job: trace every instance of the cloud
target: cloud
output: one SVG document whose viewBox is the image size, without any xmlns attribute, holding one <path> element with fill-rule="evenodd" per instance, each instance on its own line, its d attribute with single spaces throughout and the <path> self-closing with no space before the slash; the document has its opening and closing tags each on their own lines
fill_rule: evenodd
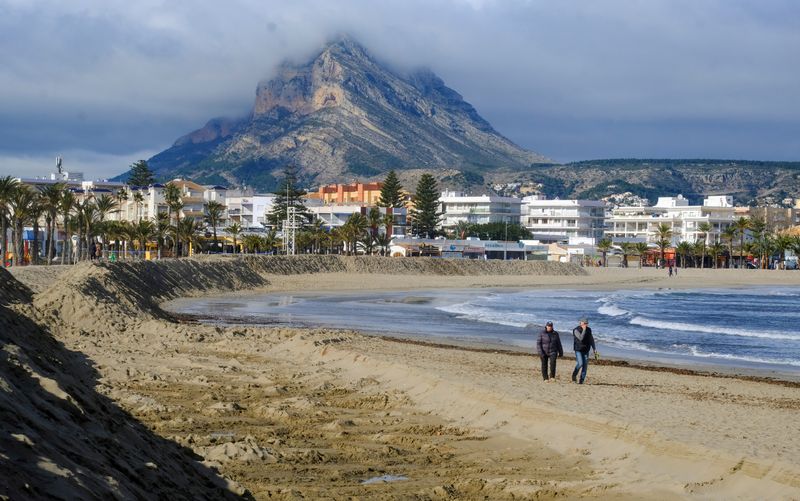
<svg viewBox="0 0 800 501">
<path fill-rule="evenodd" d="M 398 68 L 429 66 L 468 99 L 497 129 L 522 145 L 560 160 L 666 152 L 679 156 L 746 156 L 752 158 L 799 159 L 800 153 L 788 134 L 797 130 L 796 102 L 800 102 L 800 33 L 791 22 L 800 15 L 800 5 L 792 1 L 676 0 L 580 2 L 576 1 L 411 0 L 330 2 L 326 0 L 197 2 L 94 0 L 64 2 L 52 0 L 0 1 L 0 154 L 22 156 L 71 150 L 124 157 L 146 150 L 157 151 L 214 116 L 243 116 L 250 108 L 258 80 L 268 77 L 282 59 L 304 60 L 335 33 L 350 32 L 377 57 Z M 687 130 L 710 144 L 686 146 Z"/>
</svg>

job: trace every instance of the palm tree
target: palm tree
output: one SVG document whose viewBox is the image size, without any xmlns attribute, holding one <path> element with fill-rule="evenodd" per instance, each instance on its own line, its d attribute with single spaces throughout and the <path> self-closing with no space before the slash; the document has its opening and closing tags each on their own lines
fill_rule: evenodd
<svg viewBox="0 0 800 501">
<path fill-rule="evenodd" d="M 57 219 L 60 209 L 63 193 L 66 187 L 66 183 L 57 183 L 41 188 L 41 193 L 42 201 L 45 212 L 46 231 L 47 235 L 46 244 L 46 260 L 48 265 L 52 264 L 52 261 L 55 255 L 55 241 L 57 238 Z"/>
<path fill-rule="evenodd" d="M 250 234 L 242 236 L 242 242 L 245 252 L 250 252 L 255 253 L 259 251 L 268 247 L 266 240 L 258 235 L 254 234 Z"/>
<path fill-rule="evenodd" d="M 158 249 L 158 256 L 159 261 L 162 257 L 162 248 L 164 247 L 165 241 L 168 236 L 171 229 L 168 213 L 163 212 L 156 212 L 156 220 L 153 232 L 153 237 L 156 238 Z"/>
<path fill-rule="evenodd" d="M 186 244 L 187 249 L 184 249 L 180 252 L 189 255 L 188 247 L 192 243 L 196 248 L 199 243 L 199 234 L 202 229 L 202 225 L 193 218 L 191 217 L 184 217 L 178 222 L 177 235 L 179 241 L 187 243 Z"/>
<path fill-rule="evenodd" d="M 643 265 L 644 257 L 647 253 L 649 249 L 648 244 L 644 242 L 639 242 L 634 245 L 634 249 L 636 253 L 639 257 L 639 268 L 641 269 Z"/>
<path fill-rule="evenodd" d="M 598 242 L 597 246 L 597 250 L 602 253 L 603 265 L 605 267 L 607 267 L 607 253 L 611 250 L 612 246 L 612 240 L 608 238 L 603 238 Z"/>
<path fill-rule="evenodd" d="M 389 251 L 390 246 L 393 239 L 392 236 L 387 233 L 381 233 L 375 240 L 376 245 L 378 246 L 380 250 L 381 256 L 386 256 Z"/>
<path fill-rule="evenodd" d="M 706 245 L 708 235 L 712 229 L 712 225 L 707 222 L 703 222 L 698 225 L 697 230 L 698 236 L 702 235 L 701 269 L 704 268 L 705 261 Z"/>
<path fill-rule="evenodd" d="M 225 207 L 222 203 L 215 201 L 209 201 L 205 207 L 205 217 L 204 215 L 205 222 L 212 226 L 214 249 L 218 250 L 217 227 L 219 225 L 223 218 Z"/>
<path fill-rule="evenodd" d="M 36 191 L 34 200 L 31 207 L 31 212 L 30 219 L 32 223 L 33 237 L 30 250 L 31 264 L 39 264 L 40 254 L 40 241 L 39 236 L 40 224 L 40 220 L 45 211 L 44 201 L 40 191 Z"/>
<path fill-rule="evenodd" d="M 28 185 L 19 185 L 13 190 L 8 199 L 8 203 L 10 210 L 10 217 L 13 227 L 14 257 L 14 266 L 24 264 L 24 256 L 23 233 L 24 226 L 30 221 L 34 204 L 38 195 Z"/>
<path fill-rule="evenodd" d="M 783 263 L 785 260 L 787 250 L 791 249 L 793 242 L 793 237 L 785 233 L 777 235 L 774 239 L 774 245 L 775 249 L 779 254 L 780 259 L 780 263 Z"/>
<path fill-rule="evenodd" d="M 740 217 L 738 220 L 734 221 L 733 226 L 736 230 L 740 237 L 740 244 L 739 248 L 740 252 L 739 261 L 739 267 L 743 269 L 743 262 L 744 258 L 743 254 L 744 248 L 744 240 L 746 231 L 751 228 L 751 220 L 746 217 Z"/>
<path fill-rule="evenodd" d="M 227 233 L 232 236 L 233 240 L 233 253 L 236 254 L 238 245 L 237 244 L 237 240 L 238 236 L 242 231 L 241 225 L 237 222 L 234 222 L 225 229 Z"/>
<path fill-rule="evenodd" d="M 374 253 L 376 246 L 376 241 L 370 232 L 365 232 L 357 242 L 357 245 L 360 245 L 366 255 L 371 255 Z"/>
<path fill-rule="evenodd" d="M 96 205 L 98 217 L 100 223 L 100 234 L 102 241 L 101 251 L 104 258 L 106 248 L 107 236 L 105 233 L 105 225 L 102 224 L 105 220 L 107 214 L 118 211 L 118 204 L 114 197 L 103 193 L 96 201 Z M 140 192 L 136 192 L 134 199 L 137 194 L 141 196 Z"/>
<path fill-rule="evenodd" d="M 635 248 L 634 244 L 628 242 L 624 242 L 619 244 L 623 257 L 622 265 L 626 268 L 628 267 L 628 255 L 635 254 Z"/>
<path fill-rule="evenodd" d="M 367 230 L 368 226 L 368 221 L 366 217 L 359 212 L 355 212 L 350 216 L 345 224 L 341 228 L 342 233 L 347 245 L 347 255 L 350 255 L 351 252 L 355 253 L 357 249 L 357 243 L 362 237 Z"/>
<path fill-rule="evenodd" d="M 459 220 L 456 224 L 454 228 L 455 233 L 457 238 L 462 240 L 467 237 L 470 233 L 472 229 L 472 224 L 464 220 Z"/>
<path fill-rule="evenodd" d="M 156 229 L 155 225 L 152 221 L 140 219 L 138 222 L 133 224 L 134 233 L 139 245 L 140 252 L 142 256 L 147 249 L 147 243 L 152 239 Z"/>
<path fill-rule="evenodd" d="M 735 239 L 736 239 L 737 231 L 736 227 L 733 225 L 728 225 L 722 232 L 722 239 L 728 242 L 728 257 L 726 261 L 726 268 L 730 268 L 733 257 L 733 247 Z"/>
<path fill-rule="evenodd" d="M 168 215 L 171 222 L 172 220 L 172 215 L 175 214 L 175 223 L 173 227 L 174 231 L 174 239 L 175 257 L 179 258 L 178 248 L 180 241 L 178 237 L 178 229 L 179 215 L 180 211 L 183 207 L 183 203 L 181 199 L 181 191 L 179 187 L 172 183 L 168 183 L 164 188 L 163 195 L 168 208 Z"/>
<path fill-rule="evenodd" d="M 687 268 L 687 256 L 692 255 L 693 251 L 693 247 L 692 244 L 686 241 L 681 241 L 675 248 L 676 253 L 681 256 L 681 267 Z M 677 267 L 677 261 L 676 264 Z"/>
<path fill-rule="evenodd" d="M 118 202 L 118 206 L 119 206 L 121 210 L 123 206 L 123 203 L 128 201 L 129 199 L 129 194 L 127 189 L 123 187 L 119 189 L 116 193 L 116 197 Z M 126 213 L 125 217 L 127 218 L 127 211 L 126 209 Z"/>
<path fill-rule="evenodd" d="M 669 224 L 661 223 L 656 228 L 655 232 L 656 238 L 656 242 L 660 250 L 660 261 L 663 265 L 665 261 L 665 254 L 666 248 L 670 245 L 673 232 Z"/>
<path fill-rule="evenodd" d="M 136 211 L 135 220 L 139 221 L 142 219 L 141 215 L 141 211 L 144 201 L 144 197 L 141 191 L 137 190 L 133 193 L 133 198 L 134 204 Z"/>
<path fill-rule="evenodd" d="M 718 258 L 725 250 L 725 246 L 718 240 L 711 244 L 708 248 L 709 253 L 713 258 L 713 268 L 716 269 L 718 268 Z"/>
<path fill-rule="evenodd" d="M 11 221 L 9 209 L 9 204 L 13 193 L 17 190 L 19 185 L 18 181 L 10 176 L 0 177 L 0 259 L 4 268 L 7 264 L 6 257 L 8 253 L 8 231 Z"/>
<path fill-rule="evenodd" d="M 74 207 L 76 202 L 74 194 L 70 190 L 65 190 L 62 194 L 61 200 L 59 206 L 59 210 L 61 214 L 65 237 L 64 240 L 64 245 L 62 246 L 61 263 L 63 265 L 68 252 L 71 248 L 70 215 Z"/>
<path fill-rule="evenodd" d="M 281 246 L 281 240 L 277 236 L 277 230 L 273 228 L 261 241 L 264 249 L 268 252 L 272 252 L 277 248 Z"/>
</svg>

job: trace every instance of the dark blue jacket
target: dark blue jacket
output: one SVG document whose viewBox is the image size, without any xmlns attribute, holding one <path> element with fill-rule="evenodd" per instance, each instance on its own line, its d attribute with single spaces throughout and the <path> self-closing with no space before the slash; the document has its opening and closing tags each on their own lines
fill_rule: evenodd
<svg viewBox="0 0 800 501">
<path fill-rule="evenodd" d="M 537 349 L 539 356 L 559 355 L 559 357 L 563 356 L 563 348 L 561 343 L 559 334 L 557 331 L 553 330 L 548 333 L 546 329 L 541 332 L 537 341 Z"/>
</svg>

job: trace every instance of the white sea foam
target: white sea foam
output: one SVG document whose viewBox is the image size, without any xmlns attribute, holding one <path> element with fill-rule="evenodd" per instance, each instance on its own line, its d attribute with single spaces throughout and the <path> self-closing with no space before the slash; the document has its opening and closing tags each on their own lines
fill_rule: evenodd
<svg viewBox="0 0 800 501">
<path fill-rule="evenodd" d="M 688 346 L 692 356 L 704 358 L 714 358 L 739 361 L 776 365 L 776 364 L 783 365 L 800 366 L 800 361 L 792 360 L 779 360 L 767 359 L 743 355 L 739 355 L 723 354 L 711 352 L 703 352 L 694 346 Z"/>
<path fill-rule="evenodd" d="M 743 337 L 800 341 L 800 334 L 789 334 L 771 331 L 756 331 L 741 329 L 725 326 L 702 325 L 689 323 L 657 320 L 640 316 L 636 316 L 629 321 L 630 324 L 659 329 L 678 331 L 684 331 Z"/>
<path fill-rule="evenodd" d="M 611 302 L 605 302 L 597 308 L 597 312 L 603 315 L 614 317 L 623 316 L 629 314 L 630 312 L 619 307 L 615 304 Z"/>
<path fill-rule="evenodd" d="M 457 315 L 457 318 L 495 324 L 517 327 L 525 327 L 531 323 L 535 323 L 537 319 L 532 315 L 522 313 L 500 312 L 470 303 L 460 303 L 456 304 L 436 307 L 437 310 Z"/>
</svg>

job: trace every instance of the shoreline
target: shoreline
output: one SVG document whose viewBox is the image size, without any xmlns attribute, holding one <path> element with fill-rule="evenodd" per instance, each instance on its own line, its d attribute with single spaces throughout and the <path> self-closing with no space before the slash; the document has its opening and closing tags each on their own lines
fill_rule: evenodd
<svg viewBox="0 0 800 501">
<path fill-rule="evenodd" d="M 605 362 L 637 368 L 647 368 L 672 369 L 700 375 L 713 375 L 793 382 L 800 382 L 800 369 L 785 365 L 742 361 L 715 360 L 687 355 L 641 351 L 620 348 L 609 345 L 604 347 L 600 366 Z M 191 301 L 191 298 L 179 298 L 160 305 L 169 313 L 182 320 L 193 320 L 212 325 L 243 325 L 253 327 L 279 327 L 317 329 L 322 328 L 351 332 L 355 331 L 362 335 L 406 342 L 416 342 L 431 346 L 447 346 L 499 352 L 530 354 L 530 347 L 499 341 L 482 341 L 452 337 L 434 337 L 416 336 L 400 332 L 388 334 L 346 326 L 306 324 L 302 322 L 278 321 L 271 323 L 250 322 L 199 314 L 184 314 L 173 311 L 170 305 L 176 302 Z M 616 292 L 622 290 L 665 291 L 710 291 L 730 289 L 762 288 L 766 290 L 772 287 L 800 287 L 800 273 L 796 275 L 785 275 L 774 285 L 763 281 L 755 286 L 748 286 L 739 282 L 742 277 L 734 276 L 729 280 L 699 286 L 694 283 L 681 283 L 679 287 L 655 287 L 651 284 L 638 282 L 617 284 L 608 282 L 573 284 L 569 283 L 510 285 L 486 285 L 486 283 L 504 283 L 516 281 L 507 277 L 481 277 L 488 279 L 479 290 L 499 293 L 541 289 L 547 287 L 563 290 Z M 296 281 L 289 279 L 262 289 L 225 293 L 214 297 L 225 298 L 253 297 L 276 294 L 292 294 L 302 297 L 334 297 L 339 294 L 362 294 L 365 288 L 352 287 L 352 279 L 334 275 L 326 280 L 319 280 L 314 291 L 304 289 L 305 281 L 298 277 Z M 476 289 L 460 287 L 462 280 L 449 286 L 428 281 L 423 277 L 412 286 L 404 284 L 390 284 L 386 287 L 366 287 L 375 292 L 394 292 L 423 293 L 427 291 L 455 292 L 470 292 Z M 572 281 L 572 277 L 557 277 L 554 281 Z M 798 284 L 787 282 L 786 278 L 798 278 Z M 591 275 L 585 281 L 595 278 Z M 566 358 L 573 358 L 570 352 Z M 592 359 L 591 364 L 599 364 Z"/>
</svg>

